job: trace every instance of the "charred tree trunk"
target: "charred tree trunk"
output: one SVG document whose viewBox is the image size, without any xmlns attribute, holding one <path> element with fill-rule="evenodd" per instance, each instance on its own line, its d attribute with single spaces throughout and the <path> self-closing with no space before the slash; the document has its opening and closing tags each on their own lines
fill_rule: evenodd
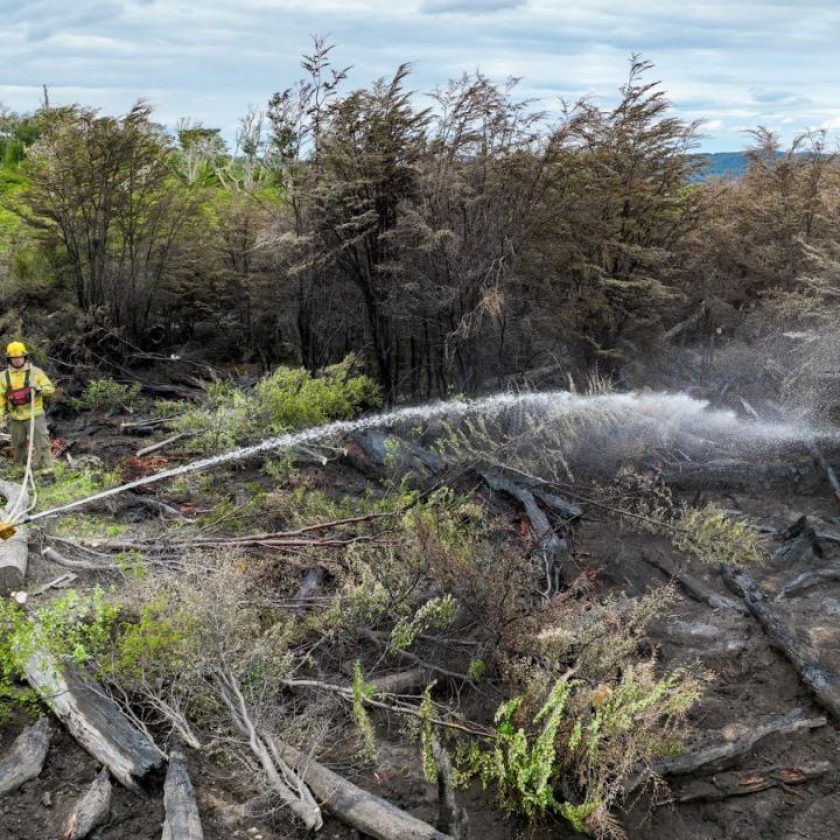
<svg viewBox="0 0 840 840">
<path fill-rule="evenodd" d="M 43 767 L 49 747 L 49 728 L 47 718 L 42 718 L 33 725 L 26 728 L 14 742 L 9 752 L 0 762 L 0 796 L 15 790 L 26 782 L 38 777 Z"/>
<path fill-rule="evenodd" d="M 572 582 L 577 576 L 578 572 L 568 548 L 566 540 L 558 536 L 554 530 L 532 491 L 521 484 L 488 469 L 482 469 L 477 471 L 493 492 L 504 492 L 518 501 L 523 507 L 543 556 L 543 563 L 546 580 L 545 596 L 550 597 Z"/>
<path fill-rule="evenodd" d="M 187 771 L 183 754 L 178 750 L 172 750 L 164 787 L 164 804 L 166 816 L 161 840 L 203 840 L 203 832 L 193 787 Z"/>
<path fill-rule="evenodd" d="M 275 742 L 276 750 L 302 777 L 324 809 L 352 828 L 376 840 L 452 840 L 451 836 L 441 832 L 376 795 L 363 790 L 290 746 Z"/>
<path fill-rule="evenodd" d="M 724 567 L 724 578 L 729 586 L 741 595 L 750 611 L 766 632 L 774 646 L 780 650 L 795 666 L 803 683 L 810 689 L 820 704 L 831 713 L 835 720 L 840 721 L 840 677 L 819 664 L 817 652 L 806 642 L 790 630 L 768 602 L 764 594 L 747 573 Z"/>
<path fill-rule="evenodd" d="M 65 821 L 62 840 L 82 840 L 107 819 L 110 809 L 112 789 L 107 768 L 103 768 L 97 777 L 84 794 L 73 807 Z"/>
<path fill-rule="evenodd" d="M 24 675 L 29 683 L 82 747 L 109 769 L 114 777 L 127 788 L 142 792 L 152 776 L 162 769 L 164 762 L 163 755 L 149 738 L 134 727 L 111 699 L 88 677 L 70 668 L 64 668 L 41 646 L 29 655 L 23 666 Z"/>
<path fill-rule="evenodd" d="M 797 708 L 745 733 L 735 740 L 727 740 L 671 758 L 664 759 L 636 776 L 625 787 L 625 792 L 629 793 L 641 786 L 652 777 L 688 775 L 700 769 L 721 769 L 751 751 L 755 745 L 768 736 L 776 734 L 789 734 L 826 725 L 826 719 L 822 717 L 805 719 L 801 709 Z"/>
<path fill-rule="evenodd" d="M 715 609 L 722 608 L 745 614 L 748 612 L 742 603 L 733 600 L 717 592 L 698 578 L 677 569 L 664 556 L 653 554 L 642 554 L 642 559 L 660 570 L 671 578 L 678 582 L 689 596 L 701 603 L 705 603 Z"/>
</svg>

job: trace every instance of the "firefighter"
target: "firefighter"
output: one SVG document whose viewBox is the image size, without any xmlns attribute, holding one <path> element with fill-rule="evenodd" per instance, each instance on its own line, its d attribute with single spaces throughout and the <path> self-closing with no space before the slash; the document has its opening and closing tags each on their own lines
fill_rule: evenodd
<svg viewBox="0 0 840 840">
<path fill-rule="evenodd" d="M 55 387 L 43 371 L 29 361 L 27 347 L 21 341 L 13 341 L 6 346 L 7 369 L 0 377 L 5 396 L 0 405 L 0 423 L 8 422 L 15 464 L 25 467 L 27 462 L 31 419 L 34 414 L 32 467 L 44 469 L 52 466 L 53 460 L 50 447 L 49 433 L 44 410 L 44 398 L 54 395 Z"/>
</svg>

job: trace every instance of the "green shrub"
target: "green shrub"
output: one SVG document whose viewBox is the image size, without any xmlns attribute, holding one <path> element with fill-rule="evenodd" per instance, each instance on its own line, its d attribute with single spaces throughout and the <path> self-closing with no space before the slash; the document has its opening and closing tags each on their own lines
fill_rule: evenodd
<svg viewBox="0 0 840 840">
<path fill-rule="evenodd" d="M 348 377 L 341 367 L 327 369 L 320 377 L 314 378 L 306 370 L 281 367 L 263 378 L 253 390 L 244 390 L 228 383 L 215 382 L 207 387 L 204 403 L 187 411 L 175 421 L 174 426 L 178 432 L 189 432 L 196 436 L 191 443 L 204 451 L 219 452 L 271 435 L 281 434 L 342 419 L 350 419 L 367 407 L 380 406 L 381 400 L 377 386 L 366 376 Z"/>
<path fill-rule="evenodd" d="M 70 404 L 76 411 L 89 410 L 121 409 L 127 411 L 131 411 L 136 403 L 141 387 L 139 383 L 133 383 L 129 385 L 119 383 L 109 378 L 91 380 L 86 386 L 81 396 L 70 400 Z"/>
<path fill-rule="evenodd" d="M 710 502 L 701 507 L 693 507 L 675 500 L 671 490 L 657 479 L 642 475 L 629 468 L 624 468 L 615 475 L 612 489 L 621 492 L 624 498 L 616 509 L 625 519 L 629 526 L 667 537 L 677 549 L 694 555 L 704 562 L 714 565 L 722 563 L 735 566 L 762 565 L 768 558 L 760 532 L 748 518 L 733 515 Z"/>
<path fill-rule="evenodd" d="M 405 650 L 411 646 L 418 635 L 433 627 L 440 629 L 446 627 L 454 620 L 458 607 L 458 603 L 449 593 L 441 597 L 437 597 L 428 601 L 420 607 L 412 618 L 401 618 L 393 627 L 389 644 L 389 651 L 394 652 Z"/>
<path fill-rule="evenodd" d="M 381 402 L 377 386 L 368 377 L 360 376 L 349 378 L 342 377 L 334 371 L 328 371 L 320 378 L 313 378 L 303 369 L 281 368 L 260 381 L 256 389 L 261 411 L 265 413 L 272 427 L 277 430 L 292 430 L 324 424 L 334 420 L 352 418 L 363 406 L 378 406 Z"/>
<path fill-rule="evenodd" d="M 357 660 L 354 665 L 352 688 L 352 701 L 353 717 L 358 731 L 362 739 L 361 756 L 370 761 L 375 762 L 378 757 L 378 748 L 373 727 L 364 705 L 366 699 L 370 698 L 374 692 L 373 687 L 365 682 L 360 664 Z"/>
<path fill-rule="evenodd" d="M 16 685 L 22 676 L 24 662 L 36 647 L 43 646 L 59 659 L 83 665 L 102 656 L 109 647 L 117 624 L 120 607 L 99 586 L 90 593 L 83 595 L 72 589 L 35 611 L 31 617 L 11 601 L 0 601 L 0 718 L 9 713 L 13 706 L 29 711 L 37 705 L 33 693 Z"/>
<path fill-rule="evenodd" d="M 533 717 L 534 730 L 528 733 L 523 727 L 514 725 L 514 715 L 524 703 L 525 697 L 518 696 L 501 705 L 495 714 L 496 738 L 491 750 L 481 750 L 474 741 L 471 749 L 462 755 L 462 764 L 468 775 L 478 775 L 485 787 L 492 782 L 497 786 L 501 806 L 507 810 L 521 810 L 531 818 L 548 810 L 559 810 L 560 804 L 555 797 L 553 782 L 559 770 L 555 747 L 559 728 L 563 722 L 567 702 L 576 682 L 565 676 L 557 681 L 539 712 Z"/>
</svg>

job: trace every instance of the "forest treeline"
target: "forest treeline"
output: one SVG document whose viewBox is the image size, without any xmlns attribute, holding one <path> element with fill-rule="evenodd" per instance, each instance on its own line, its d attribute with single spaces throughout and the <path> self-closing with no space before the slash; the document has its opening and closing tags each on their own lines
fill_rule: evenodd
<svg viewBox="0 0 840 840">
<path fill-rule="evenodd" d="M 332 65 L 329 46 L 319 39 L 302 62 L 305 77 L 241 119 L 235 150 L 227 147 L 219 131 L 185 119 L 171 135 L 155 122 L 151 106 L 141 100 L 123 117 L 104 116 L 91 106 L 45 107 L 28 116 L 4 112 L 0 118 L 0 333 L 26 336 L 46 355 L 71 363 L 122 364 L 134 353 L 189 354 L 211 363 L 252 362 L 262 370 L 281 363 L 317 371 L 350 355 L 378 381 L 387 402 L 498 388 L 522 372 L 599 370 L 620 378 L 628 362 L 660 349 L 663 342 L 765 331 L 776 317 L 815 318 L 831 295 L 835 251 L 840 245 L 840 194 L 837 167 L 822 132 L 803 134 L 787 149 L 765 128 L 753 131 L 747 173 L 741 180 L 697 180 L 696 145 L 703 126 L 676 117 L 650 64 L 634 56 L 615 107 L 603 108 L 590 99 L 568 104 L 556 120 L 518 97 L 515 82 L 499 85 L 479 73 L 467 74 L 430 94 L 428 109 L 413 89 L 408 65 L 367 87 L 352 88 L 348 71 Z"/>
</svg>

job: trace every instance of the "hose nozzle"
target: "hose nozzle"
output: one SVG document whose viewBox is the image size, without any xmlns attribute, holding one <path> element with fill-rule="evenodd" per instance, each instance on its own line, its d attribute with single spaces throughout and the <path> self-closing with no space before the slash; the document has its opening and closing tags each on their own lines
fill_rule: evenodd
<svg viewBox="0 0 840 840">
<path fill-rule="evenodd" d="M 16 532 L 16 525 L 11 522 L 0 522 L 0 540 L 7 540 L 14 536 Z"/>
</svg>

